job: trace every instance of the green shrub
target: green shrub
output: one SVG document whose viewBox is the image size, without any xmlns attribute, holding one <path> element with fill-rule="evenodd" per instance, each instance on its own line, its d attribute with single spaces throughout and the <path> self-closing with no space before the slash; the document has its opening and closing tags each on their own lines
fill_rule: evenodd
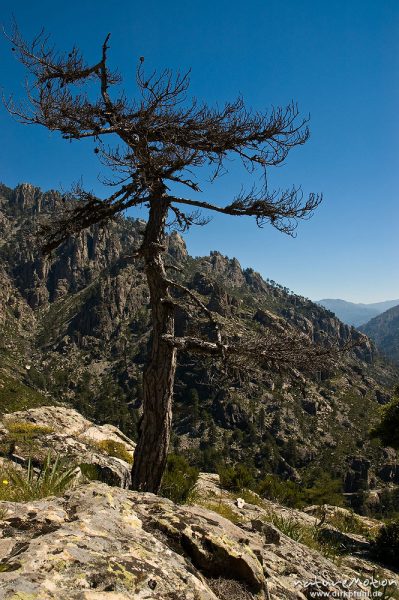
<svg viewBox="0 0 399 600">
<path fill-rule="evenodd" d="M 220 479 L 221 487 L 227 490 L 236 491 L 240 491 L 246 488 L 250 488 L 254 486 L 254 478 L 250 470 L 250 468 L 242 464 L 237 464 L 233 466 L 220 466 L 218 469 Z"/>
<path fill-rule="evenodd" d="M 4 414 L 36 407 L 46 405 L 52 404 L 52 402 L 38 391 L 10 377 L 3 373 L 0 373 L 0 414 Z"/>
<path fill-rule="evenodd" d="M 380 423 L 370 432 L 371 438 L 379 438 L 384 445 L 392 447 L 399 450 L 399 396 L 397 396 L 388 404 L 381 409 L 382 414 Z"/>
<path fill-rule="evenodd" d="M 49 453 L 40 471 L 36 472 L 29 458 L 27 470 L 18 470 L 11 467 L 0 474 L 0 500 L 16 502 L 21 502 L 34 500 L 50 496 L 59 496 L 70 486 L 75 478 L 76 471 L 76 467 L 66 467 L 57 456 L 53 462 Z"/>
<path fill-rule="evenodd" d="M 355 514 L 353 511 L 348 512 L 344 512 L 340 510 L 336 510 L 334 513 L 327 517 L 327 522 L 340 531 L 346 533 L 350 533 L 360 535 L 367 537 L 370 535 L 370 531 Z"/>
<path fill-rule="evenodd" d="M 306 528 L 293 518 L 287 517 L 289 518 L 284 517 L 272 512 L 273 513 L 269 513 L 268 520 L 280 531 L 285 535 L 298 542 L 302 542 L 304 538 L 306 532 Z"/>
<path fill-rule="evenodd" d="M 270 511 L 267 516 L 267 521 L 271 522 L 272 524 L 284 534 L 295 541 L 303 544 L 310 548 L 315 550 L 330 560 L 339 561 L 340 555 L 344 553 L 344 549 L 339 543 L 323 538 L 321 529 L 317 527 L 303 524 L 290 517 L 287 518 Z"/>
<path fill-rule="evenodd" d="M 399 567 L 399 520 L 395 520 L 383 526 L 378 533 L 372 547 L 372 553 L 374 557 L 382 562 L 394 567 Z"/>
<path fill-rule="evenodd" d="M 379 519 L 390 520 L 394 520 L 399 519 L 399 488 L 385 488 L 379 495 L 380 501 L 378 505 L 370 511 L 373 517 Z"/>
<path fill-rule="evenodd" d="M 200 451 L 198 458 L 198 462 L 201 467 L 205 472 L 209 472 L 213 473 L 217 471 L 218 465 L 220 461 L 220 452 L 215 448 L 208 447 Z"/>
<path fill-rule="evenodd" d="M 120 442 L 115 441 L 111 439 L 107 439 L 105 440 L 99 441 L 94 444 L 100 451 L 110 456 L 118 458 L 132 464 L 133 458 L 126 448 L 124 444 Z"/>
<path fill-rule="evenodd" d="M 14 439 L 18 439 L 25 440 L 34 439 L 43 435 L 53 432 L 53 429 L 47 426 L 38 425 L 34 423 L 27 422 L 21 421 L 12 421 L 6 424 L 10 437 L 11 435 Z"/>
<path fill-rule="evenodd" d="M 242 516 L 238 513 L 230 506 L 221 502 L 213 501 L 209 501 L 201 499 L 196 503 L 206 509 L 217 513 L 221 516 L 236 524 L 240 523 L 242 520 Z"/>
<path fill-rule="evenodd" d="M 163 476 L 162 483 L 160 491 L 160 495 L 168 498 L 177 503 L 182 503 L 186 502 L 198 479 L 199 471 L 196 467 L 191 467 L 185 458 L 181 455 L 171 454 L 168 458 L 166 470 Z"/>
<path fill-rule="evenodd" d="M 247 489 L 242 489 L 240 492 L 240 496 L 246 503 L 262 507 L 266 507 L 266 504 L 262 498 L 255 492 L 251 490 Z"/>
<path fill-rule="evenodd" d="M 342 480 L 334 478 L 327 472 L 319 472 L 310 482 L 310 483 L 303 492 L 303 498 L 306 504 L 316 504 L 320 505 L 325 504 L 329 504 L 340 507 L 344 505 L 344 497 L 342 494 Z"/>
<path fill-rule="evenodd" d="M 293 508 L 299 508 L 303 507 L 304 503 L 302 496 L 302 490 L 297 483 L 290 481 L 282 480 L 277 476 L 273 474 L 269 474 L 257 485 L 257 490 L 260 495 L 272 501 L 280 503 Z"/>
<path fill-rule="evenodd" d="M 258 494 L 274 502 L 278 502 L 292 508 L 303 508 L 303 506 L 311 504 L 333 504 L 336 506 L 343 506 L 344 502 L 344 498 L 342 494 L 342 484 L 341 480 L 333 478 L 330 474 L 322 472 L 314 472 L 307 482 L 301 485 L 289 480 L 284 480 L 274 474 L 269 474 L 257 483 L 256 490 Z"/>
</svg>

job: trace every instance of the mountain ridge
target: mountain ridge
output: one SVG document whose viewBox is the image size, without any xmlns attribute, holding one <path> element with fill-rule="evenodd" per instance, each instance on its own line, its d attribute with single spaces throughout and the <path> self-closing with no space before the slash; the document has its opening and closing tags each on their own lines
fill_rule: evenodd
<svg viewBox="0 0 399 600">
<path fill-rule="evenodd" d="M 4 186 L 0 190 L 0 232 L 3 243 L 0 247 L 0 322 L 4 334 L 0 347 L 0 396 L 17 406 L 19 397 L 26 398 L 27 408 L 33 394 L 35 403 L 68 402 L 89 418 L 115 425 L 134 438 L 141 412 L 141 376 L 150 337 L 150 319 L 148 290 L 142 266 L 126 258 L 139 243 L 145 222 L 119 217 L 102 228 L 93 227 L 71 238 L 49 257 L 42 256 L 35 242 L 35 226 L 43 213 L 52 218 L 63 200 L 58 192 L 43 192 L 27 183 L 13 190 Z M 389 389 L 397 381 L 397 371 L 380 362 L 370 341 L 363 347 L 354 349 L 335 372 L 320 372 L 312 379 L 299 373 L 295 381 L 280 373 L 264 372 L 261 380 L 236 373 L 227 377 L 222 368 L 212 361 L 181 355 L 175 388 L 174 449 L 187 454 L 201 468 L 214 470 L 218 461 L 234 462 L 243 461 L 255 472 L 274 472 L 285 478 L 300 479 L 314 476 L 316 466 L 340 478 L 346 491 L 353 492 L 380 472 L 386 460 L 384 453 L 371 445 L 367 437 L 369 425 L 377 418 L 379 405 L 390 400 Z M 168 238 L 168 262 L 182 270 L 178 276 L 185 285 L 196 292 L 207 307 L 225 317 L 237 319 L 249 329 L 264 335 L 277 324 L 289 328 L 293 335 L 304 334 L 320 344 L 336 339 L 342 343 L 360 334 L 337 319 L 331 312 L 303 297 L 288 293 L 281 285 L 268 283 L 252 269 L 242 269 L 237 259 L 231 259 L 215 251 L 204 257 L 190 258 L 180 235 L 174 231 Z M 176 334 L 181 335 L 193 325 L 185 315 L 176 311 Z M 389 476 L 399 480 L 399 469 Z"/>
<path fill-rule="evenodd" d="M 350 325 L 357 327 L 364 324 L 368 321 L 385 311 L 395 306 L 399 305 L 399 299 L 372 303 L 354 303 L 338 298 L 336 299 L 329 298 L 325 299 L 317 300 L 316 303 L 321 305 L 330 310 L 342 321 Z"/>
<path fill-rule="evenodd" d="M 395 306 L 377 316 L 359 328 L 364 333 L 370 337 L 375 342 L 381 353 L 394 362 L 394 363 L 399 365 L 399 306 Z"/>
</svg>

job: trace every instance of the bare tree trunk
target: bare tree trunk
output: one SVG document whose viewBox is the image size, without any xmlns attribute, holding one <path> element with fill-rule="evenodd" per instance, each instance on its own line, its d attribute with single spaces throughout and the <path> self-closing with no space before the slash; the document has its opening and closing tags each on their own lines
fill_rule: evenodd
<svg viewBox="0 0 399 600">
<path fill-rule="evenodd" d="M 161 339 L 164 334 L 174 335 L 174 305 L 169 301 L 167 278 L 162 257 L 165 251 L 165 225 L 169 204 L 161 197 L 151 201 L 149 216 L 142 247 L 150 295 L 153 328 L 151 353 L 143 375 L 143 415 L 139 429 L 139 440 L 135 451 L 132 473 L 132 487 L 136 490 L 158 493 L 166 463 L 171 431 L 173 391 L 176 367 L 176 349 Z"/>
</svg>

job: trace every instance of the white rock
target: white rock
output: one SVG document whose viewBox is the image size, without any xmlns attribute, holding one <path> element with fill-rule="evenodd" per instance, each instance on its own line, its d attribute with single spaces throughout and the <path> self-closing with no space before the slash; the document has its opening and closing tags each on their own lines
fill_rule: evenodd
<svg viewBox="0 0 399 600">
<path fill-rule="evenodd" d="M 237 507 L 240 509 L 242 509 L 245 505 L 245 501 L 241 498 L 237 498 L 236 503 Z"/>
</svg>

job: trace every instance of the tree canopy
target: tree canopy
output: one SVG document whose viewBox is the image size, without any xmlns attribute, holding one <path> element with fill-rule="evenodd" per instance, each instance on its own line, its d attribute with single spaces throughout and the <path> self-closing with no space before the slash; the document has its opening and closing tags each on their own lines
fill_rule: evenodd
<svg viewBox="0 0 399 600">
<path fill-rule="evenodd" d="M 213 108 L 188 97 L 190 73 L 174 74 L 168 70 L 146 73 L 143 56 L 139 59 L 136 70 L 136 94 L 131 98 L 121 89 L 122 76 L 108 66 L 109 34 L 105 39 L 96 63 L 88 64 L 76 46 L 68 52 L 57 52 L 43 31 L 29 44 L 15 27 L 10 37 L 12 48 L 28 72 L 27 102 L 16 103 L 11 99 L 5 101 L 9 112 L 25 124 L 35 124 L 60 133 L 65 140 L 93 139 L 95 152 L 111 174 L 105 182 L 115 190 L 103 199 L 77 185 L 67 197 L 56 221 L 43 225 L 42 243 L 47 253 L 91 225 L 104 223 L 131 207 L 144 206 L 148 209 L 148 219 L 141 243 L 126 259 L 143 263 L 149 288 L 152 317 L 151 347 L 143 376 L 143 412 L 133 466 L 133 486 L 137 489 L 157 492 L 165 469 L 172 422 L 172 400 L 178 350 L 217 357 L 239 369 L 288 369 L 292 371 L 325 369 L 333 355 L 331 347 L 316 346 L 309 336 L 277 324 L 267 330 L 249 330 L 236 320 L 225 318 L 205 305 L 199 295 L 168 274 L 171 266 L 165 263 L 167 225 L 171 216 L 175 227 L 185 231 L 195 224 L 204 225 L 211 213 L 253 217 L 259 227 L 268 224 L 289 235 L 294 235 L 298 220 L 309 218 L 322 200 L 321 194 L 311 193 L 305 197 L 300 187 L 271 191 L 267 178 L 268 169 L 282 164 L 292 149 L 305 143 L 309 139 L 308 118 L 302 118 L 295 103 L 259 112 L 247 109 L 241 97 L 220 107 Z M 261 185 L 239 193 L 220 204 L 200 195 L 199 175 L 204 167 L 210 168 L 212 181 L 226 171 L 230 160 L 236 158 L 248 172 L 260 174 Z M 187 335 L 179 336 L 175 330 L 175 313 L 177 309 L 185 311 L 197 325 Z M 172 191 L 179 187 L 192 195 L 180 195 Z"/>
</svg>

